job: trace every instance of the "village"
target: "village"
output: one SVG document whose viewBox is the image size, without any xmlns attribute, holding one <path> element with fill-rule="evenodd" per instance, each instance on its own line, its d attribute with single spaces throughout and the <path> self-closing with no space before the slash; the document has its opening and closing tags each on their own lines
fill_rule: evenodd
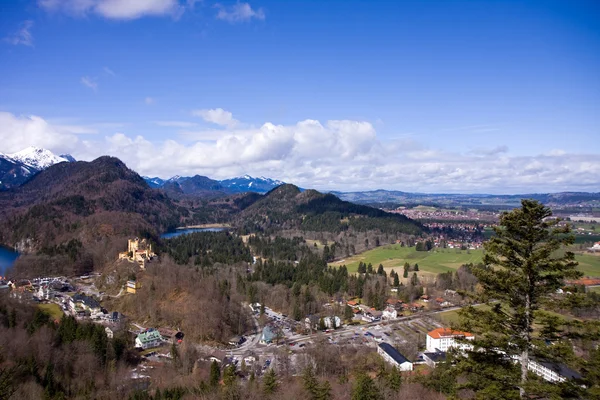
<svg viewBox="0 0 600 400">
<path fill-rule="evenodd" d="M 407 373 L 424 368 L 433 368 L 446 359 L 446 352 L 453 348 L 459 351 L 473 348 L 468 342 L 475 338 L 471 333 L 454 331 L 438 317 L 441 313 L 457 311 L 463 305 L 456 291 L 447 289 L 436 296 L 425 294 L 408 303 L 392 296 L 387 299 L 383 310 L 378 310 L 363 303 L 361 299 L 334 300 L 322 305 L 322 311 L 297 321 L 260 303 L 245 304 L 254 323 L 254 330 L 245 335 L 231 338 L 228 343 L 218 346 L 195 343 L 204 361 L 215 362 L 223 368 L 232 365 L 241 372 L 251 370 L 260 375 L 270 368 L 278 369 L 284 354 L 292 368 L 300 375 L 307 348 L 322 344 L 329 346 L 361 346 L 374 349 L 388 363 Z M 52 277 L 7 282 L 1 287 L 10 291 L 10 297 L 22 302 L 32 302 L 59 310 L 55 316 L 58 321 L 63 314 L 104 326 L 107 337 L 112 339 L 119 330 L 128 332 L 143 362 L 131 372 L 132 379 L 143 379 L 148 366 L 170 360 L 173 347 L 191 339 L 174 326 L 143 326 L 117 311 L 106 310 L 101 304 L 105 294 L 97 290 L 93 281 L 98 276 L 88 275 L 74 278 Z M 580 378 L 578 373 L 561 364 L 531 358 L 528 369 L 549 381 L 554 382 Z M 157 256 L 147 242 L 136 238 L 128 241 L 128 251 L 119 254 L 119 260 L 137 264 L 141 272 Z M 137 280 L 127 280 L 117 296 L 135 296 L 142 287 Z M 600 243 L 596 243 L 592 249 L 600 248 Z M 599 285 L 595 281 L 582 284 Z"/>
</svg>

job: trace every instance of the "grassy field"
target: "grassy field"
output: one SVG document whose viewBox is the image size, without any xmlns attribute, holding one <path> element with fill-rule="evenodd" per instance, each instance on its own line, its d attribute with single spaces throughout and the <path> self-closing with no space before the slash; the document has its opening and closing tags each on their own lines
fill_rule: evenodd
<svg viewBox="0 0 600 400">
<path fill-rule="evenodd" d="M 49 303 L 45 304 L 39 304 L 38 307 L 42 310 L 46 312 L 51 316 L 52 320 L 59 320 L 61 319 L 63 315 L 63 311 L 61 310 L 60 306 L 54 303 Z"/>
<path fill-rule="evenodd" d="M 466 263 L 474 263 L 480 261 L 483 254 L 482 250 L 463 251 L 452 249 L 444 249 L 444 252 L 417 252 L 415 247 L 402 247 L 399 245 L 389 245 L 376 248 L 335 263 L 333 265 L 340 265 L 345 264 L 350 272 L 356 272 L 360 261 L 373 264 L 374 270 L 381 264 L 387 269 L 394 268 L 401 273 L 404 263 L 407 262 L 412 266 L 417 262 L 421 271 L 435 273 L 440 273 L 456 269 Z"/>
<path fill-rule="evenodd" d="M 448 249 L 426 252 L 417 252 L 415 247 L 402 247 L 399 245 L 388 245 L 373 249 L 357 255 L 339 261 L 331 264 L 336 266 L 344 265 L 348 268 L 349 272 L 356 272 L 360 261 L 372 264 L 375 270 L 379 264 L 383 264 L 387 271 L 393 268 L 397 272 L 402 273 L 404 263 L 407 262 L 413 266 L 416 262 L 419 266 L 420 271 L 435 274 L 441 273 L 458 269 L 462 264 L 481 262 L 483 255 L 483 250 L 480 249 L 476 250 L 463 251 L 455 249 Z M 588 254 L 577 254 L 576 259 L 579 263 L 579 269 L 583 272 L 585 276 L 596 276 L 600 277 L 600 256 Z"/>
</svg>

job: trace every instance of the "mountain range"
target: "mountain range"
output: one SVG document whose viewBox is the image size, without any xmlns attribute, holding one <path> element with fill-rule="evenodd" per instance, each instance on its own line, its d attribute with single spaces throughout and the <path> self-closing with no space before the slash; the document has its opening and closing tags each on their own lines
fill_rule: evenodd
<svg viewBox="0 0 600 400">
<path fill-rule="evenodd" d="M 400 205 L 438 205 L 444 207 L 505 207 L 510 208 L 518 206 L 522 198 L 532 198 L 551 206 L 561 206 L 596 207 L 600 206 L 600 193 L 574 192 L 518 194 L 512 195 L 470 194 L 435 194 L 417 193 L 389 190 L 372 190 L 351 192 L 331 191 L 330 193 L 343 200 L 359 204 L 366 204 L 388 208 Z M 286 183 L 281 181 L 263 177 L 244 176 L 222 180 L 215 180 L 202 175 L 182 176 L 177 175 L 169 179 L 162 179 L 158 177 L 142 177 L 151 188 L 163 190 L 168 195 L 175 198 L 186 197 L 216 197 L 249 192 L 264 194 Z M 38 173 L 52 165 L 64 162 L 72 162 L 76 160 L 70 155 L 66 154 L 58 156 L 46 149 L 30 147 L 16 153 L 10 154 L 0 153 L 0 190 L 7 190 L 21 185 Z"/>
<path fill-rule="evenodd" d="M 191 177 L 187 177 L 175 176 L 167 180 L 156 177 L 143 177 L 150 187 L 162 189 L 171 194 L 202 195 L 223 193 L 224 194 L 252 192 L 259 193 L 266 193 L 283 184 L 284 182 L 263 177 L 255 178 L 248 175 L 224 180 L 214 180 L 204 176 L 196 175 Z"/>
</svg>

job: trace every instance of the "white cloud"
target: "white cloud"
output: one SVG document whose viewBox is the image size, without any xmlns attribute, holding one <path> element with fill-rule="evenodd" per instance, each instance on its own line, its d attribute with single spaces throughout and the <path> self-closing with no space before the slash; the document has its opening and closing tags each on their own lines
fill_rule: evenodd
<svg viewBox="0 0 600 400">
<path fill-rule="evenodd" d="M 34 24 L 34 22 L 30 20 L 27 20 L 23 22 L 18 30 L 12 34 L 3 39 L 13 45 L 23 45 L 33 47 L 33 37 L 31 33 L 31 30 Z"/>
<path fill-rule="evenodd" d="M 152 105 L 156 103 L 156 99 L 152 97 L 146 97 L 144 100 L 145 104 L 148 105 Z"/>
<path fill-rule="evenodd" d="M 174 16 L 180 15 L 185 6 L 181 5 L 178 0 L 38 0 L 39 6 L 48 11 L 53 12 L 60 12 L 77 17 L 82 17 L 90 14 L 94 14 L 111 19 L 117 19 L 130 20 L 148 16 L 163 16 L 167 15 Z"/>
<path fill-rule="evenodd" d="M 86 76 L 85 76 L 81 78 L 80 81 L 83 85 L 95 91 L 97 90 L 98 84 L 96 79 Z"/>
<path fill-rule="evenodd" d="M 111 69 L 107 67 L 103 67 L 104 72 L 109 75 L 114 76 L 116 76 L 116 73 Z"/>
<path fill-rule="evenodd" d="M 236 4 L 229 6 L 225 6 L 218 3 L 214 5 L 218 10 L 216 17 L 218 19 L 233 23 L 248 21 L 254 18 L 256 19 L 263 20 L 265 19 L 264 11 L 260 8 L 255 10 L 247 3 L 237 2 Z"/>
<path fill-rule="evenodd" d="M 78 159 L 88 160 L 107 154 L 120 158 L 140 174 L 166 178 L 177 174 L 186 175 L 200 174 L 219 179 L 245 174 L 269 176 L 309 188 L 350 191 L 382 188 L 417 192 L 509 193 L 551 192 L 571 190 L 596 191 L 600 184 L 600 157 L 596 154 L 575 154 L 562 151 L 526 156 L 514 156 L 500 146 L 489 155 L 452 153 L 440 148 L 428 148 L 413 138 L 391 141 L 379 139 L 373 125 L 365 121 L 333 120 L 329 121 L 305 120 L 291 125 L 280 125 L 267 122 L 260 127 L 243 129 L 237 127 L 191 132 L 180 141 L 172 139 L 154 140 L 132 132 L 136 127 L 119 124 L 111 124 L 106 126 L 78 124 L 58 121 L 54 124 L 36 116 L 18 116 L 0 111 L 0 151 L 6 153 L 16 152 L 30 145 L 45 147 L 58 153 L 68 152 Z M 195 126 L 191 121 L 155 121 L 157 125 L 177 131 Z M 80 134 L 91 133 L 88 129 L 92 128 L 104 134 L 86 135 L 82 141 Z"/>
<path fill-rule="evenodd" d="M 203 119 L 208 122 L 227 127 L 232 128 L 236 126 L 240 122 L 233 118 L 232 113 L 221 108 L 217 108 L 215 109 L 205 109 L 193 110 L 192 113 L 193 116 L 201 117 Z"/>
<path fill-rule="evenodd" d="M 71 133 L 64 127 L 59 127 L 53 126 L 39 116 L 16 116 L 7 112 L 0 112 L 0 151 L 4 153 L 11 153 L 19 151 L 29 146 L 33 146 L 42 147 L 54 151 L 58 153 L 71 151 L 77 147 L 79 140 L 77 136 Z"/>
</svg>

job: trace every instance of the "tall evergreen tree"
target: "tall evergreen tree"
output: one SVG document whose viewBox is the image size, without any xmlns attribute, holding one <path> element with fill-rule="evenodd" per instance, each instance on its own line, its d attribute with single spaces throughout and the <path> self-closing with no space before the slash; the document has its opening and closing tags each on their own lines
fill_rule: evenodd
<svg viewBox="0 0 600 400">
<path fill-rule="evenodd" d="M 220 368 L 217 362 L 213 361 L 211 364 L 209 381 L 210 385 L 214 387 L 218 386 L 220 378 Z"/>
<path fill-rule="evenodd" d="M 264 393 L 268 395 L 273 393 L 276 392 L 278 387 L 277 376 L 273 368 L 270 368 L 263 378 L 263 389 Z"/>
<path fill-rule="evenodd" d="M 363 373 L 360 373 L 353 385 L 351 399 L 354 400 L 381 400 L 382 398 L 381 392 L 371 377 Z"/>
<path fill-rule="evenodd" d="M 457 369 L 469 379 L 467 386 L 490 398 L 511 399 L 549 396 L 557 391 L 557 385 L 547 385 L 540 379 L 528 379 L 528 364 L 531 357 L 540 355 L 545 347 L 544 337 L 535 338 L 532 334 L 540 306 L 548 297 L 564 284 L 564 279 L 580 277 L 581 273 L 577 271 L 573 252 L 561 251 L 562 247 L 575 243 L 569 225 L 560 227 L 558 219 L 548 219 L 552 214 L 549 208 L 534 200 L 522 200 L 520 208 L 501 214 L 499 226 L 494 228 L 495 234 L 485 245 L 484 264 L 474 266 L 471 271 L 478 279 L 482 289 L 476 299 L 488 304 L 489 308 L 466 308 L 461 311 L 461 329 L 473 332 L 476 336 L 474 351 L 468 351 L 468 357 L 458 355 Z"/>
</svg>

